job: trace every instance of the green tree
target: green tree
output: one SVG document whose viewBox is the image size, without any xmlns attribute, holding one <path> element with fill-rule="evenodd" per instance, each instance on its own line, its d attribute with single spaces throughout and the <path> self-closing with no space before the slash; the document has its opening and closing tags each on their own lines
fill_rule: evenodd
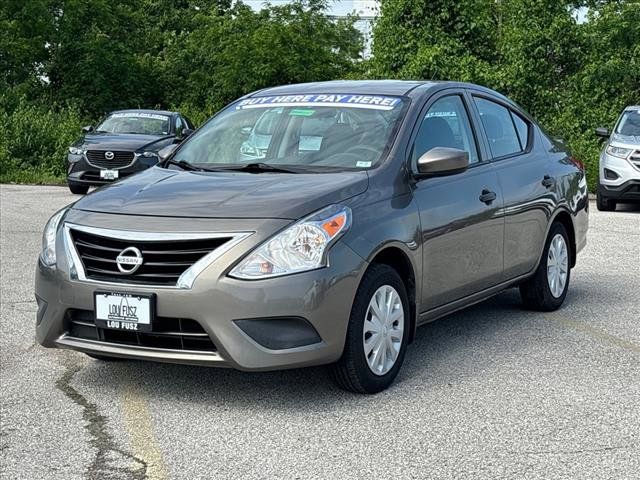
<svg viewBox="0 0 640 480">
<path fill-rule="evenodd" d="M 23 91 L 37 89 L 41 84 L 40 79 L 46 72 L 48 57 L 48 45 L 54 31 L 54 16 L 55 6 L 51 0 L 3 0 L 0 4 L 0 88 L 4 90 L 10 87 L 20 87 Z"/>
<path fill-rule="evenodd" d="M 295 1 L 281 6 L 268 6 L 258 12 L 239 2 L 222 14 L 217 9 L 202 11 L 195 17 L 193 29 L 180 35 L 168 46 L 164 56 L 168 83 L 169 101 L 174 104 L 184 103 L 208 113 L 213 112 L 229 101 L 251 91 L 273 85 L 343 78 L 352 70 L 363 48 L 361 35 L 353 25 L 355 18 L 335 22 L 325 14 L 326 4 L 325 0 Z"/>
</svg>

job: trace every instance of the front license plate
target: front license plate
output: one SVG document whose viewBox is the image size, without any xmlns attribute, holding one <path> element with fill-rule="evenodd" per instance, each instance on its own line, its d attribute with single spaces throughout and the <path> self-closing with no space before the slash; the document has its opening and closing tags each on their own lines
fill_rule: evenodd
<svg viewBox="0 0 640 480">
<path fill-rule="evenodd" d="M 100 172 L 100 176 L 102 179 L 109 180 L 113 180 L 118 179 L 119 175 L 119 171 L 117 170 L 101 170 Z"/>
<path fill-rule="evenodd" d="M 103 328 L 122 330 L 147 332 L 152 330 L 152 320 L 154 312 L 154 305 L 155 299 L 153 295 L 142 295 L 131 293 L 107 292 L 95 292 L 95 320 L 96 326 Z"/>
</svg>

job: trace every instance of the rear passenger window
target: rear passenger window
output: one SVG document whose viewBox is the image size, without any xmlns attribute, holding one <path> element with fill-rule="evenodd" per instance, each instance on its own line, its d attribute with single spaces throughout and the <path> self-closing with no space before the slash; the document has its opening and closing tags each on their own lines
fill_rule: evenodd
<svg viewBox="0 0 640 480">
<path fill-rule="evenodd" d="M 483 98 L 473 97 L 479 111 L 484 129 L 489 142 L 492 155 L 495 158 L 514 154 L 523 150 L 510 110 L 492 101 L 487 100 Z"/>
<path fill-rule="evenodd" d="M 511 112 L 514 123 L 516 127 L 521 146 L 521 150 L 525 150 L 527 148 L 529 127 L 528 123 L 523 120 L 517 113 Z"/>
</svg>

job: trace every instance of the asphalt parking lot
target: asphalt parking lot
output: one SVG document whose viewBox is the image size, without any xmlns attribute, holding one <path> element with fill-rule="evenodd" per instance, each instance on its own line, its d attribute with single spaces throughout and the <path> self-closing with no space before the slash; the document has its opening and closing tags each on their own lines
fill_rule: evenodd
<svg viewBox="0 0 640 480">
<path fill-rule="evenodd" d="M 640 477 L 640 208 L 602 214 L 592 205 L 588 246 L 579 257 L 566 303 L 561 310 L 548 314 L 522 311 L 516 289 L 474 307 L 421 328 L 394 387 L 376 396 L 357 396 L 336 389 L 320 368 L 282 372 L 250 374 L 227 370 L 135 362 L 102 363 L 77 352 L 45 349 L 34 343 L 35 305 L 33 294 L 33 275 L 44 223 L 54 211 L 77 198 L 63 187 L 0 186 L 1 216 L 1 299 L 0 342 L 1 417 L 0 448 L 2 477 L 31 479 L 292 478 L 456 478 L 627 479 Z"/>
</svg>

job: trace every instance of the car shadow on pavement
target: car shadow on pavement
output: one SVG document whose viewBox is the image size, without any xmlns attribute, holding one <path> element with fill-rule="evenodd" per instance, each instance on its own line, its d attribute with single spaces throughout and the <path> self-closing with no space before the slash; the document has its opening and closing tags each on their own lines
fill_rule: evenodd
<svg viewBox="0 0 640 480">
<path fill-rule="evenodd" d="M 521 307 L 517 289 L 512 289 L 484 302 L 419 328 L 414 342 L 409 347 L 402 370 L 394 385 L 390 389 L 375 396 L 356 395 L 337 389 L 330 380 L 325 368 L 317 367 L 282 371 L 249 373 L 236 370 L 132 361 L 105 362 L 89 360 L 85 367 L 76 376 L 77 382 L 90 384 L 99 381 L 101 391 L 116 396 L 120 392 L 133 389 L 141 393 L 151 404 L 183 402 L 213 406 L 233 404 L 233 409 L 252 408 L 298 411 L 331 412 L 339 405 L 341 409 L 360 408 L 370 402 L 393 397 L 405 389 L 426 388 L 444 388 L 459 377 L 467 377 L 480 369 L 484 372 L 492 368 L 492 360 L 503 349 L 513 352 L 521 343 L 517 337 L 527 332 L 527 324 L 535 323 L 538 313 L 525 311 Z"/>
</svg>

